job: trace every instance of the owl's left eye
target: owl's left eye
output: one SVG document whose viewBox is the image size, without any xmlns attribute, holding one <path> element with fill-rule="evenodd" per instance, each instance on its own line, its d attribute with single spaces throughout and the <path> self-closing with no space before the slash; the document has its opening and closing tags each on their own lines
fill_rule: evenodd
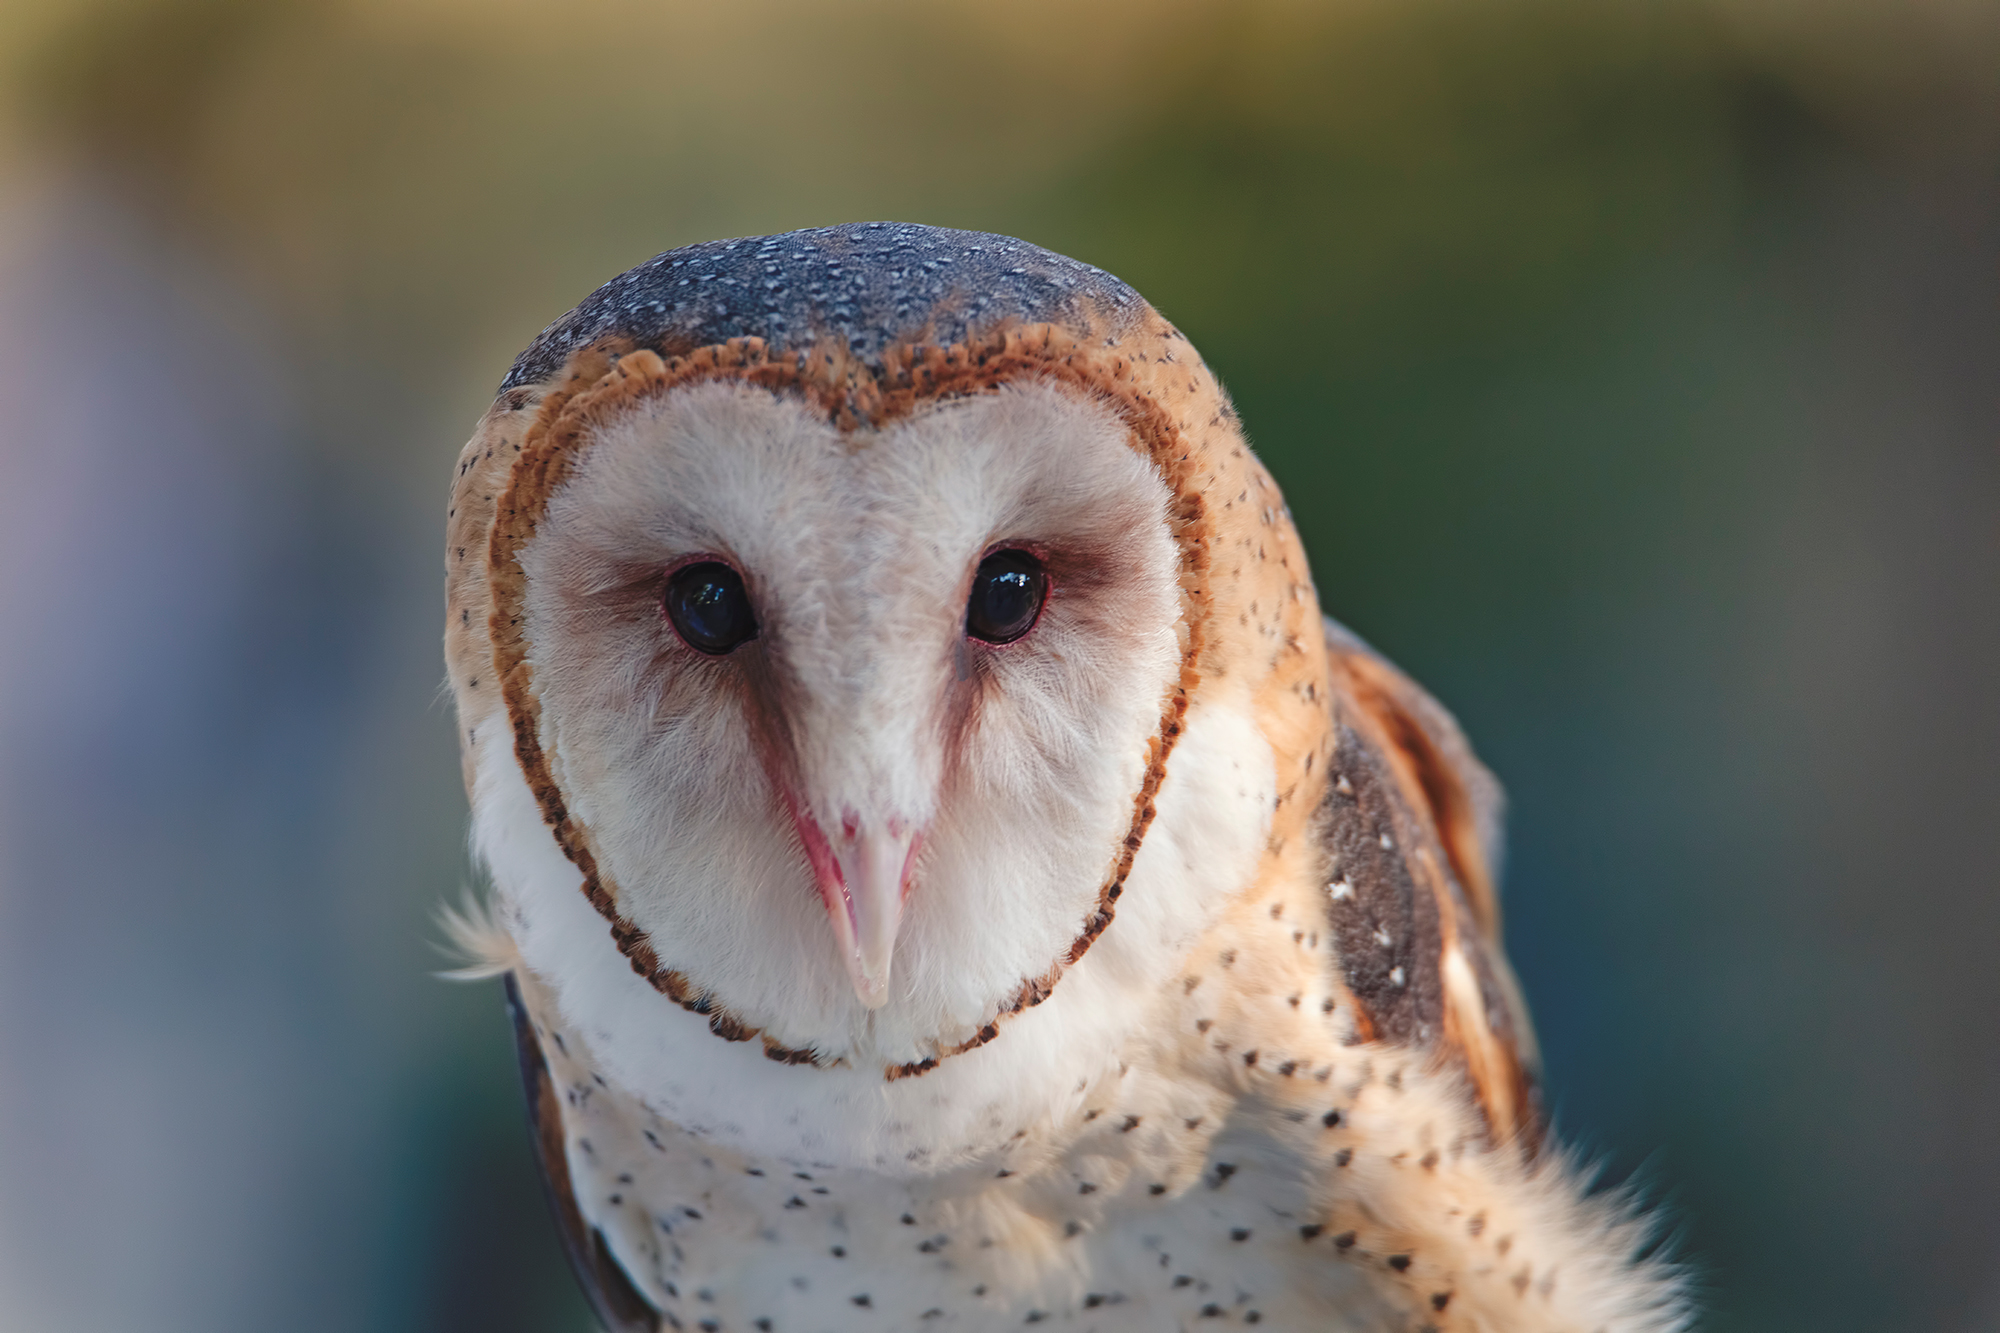
<svg viewBox="0 0 2000 1333">
<path fill-rule="evenodd" d="M 679 634 L 692 647 L 709 655 L 722 655 L 758 635 L 758 629 L 750 599 L 739 573 L 725 563 L 710 561 L 688 565 L 674 572 L 668 579 L 663 598 L 663 609 Z"/>
<path fill-rule="evenodd" d="M 966 628 L 970 636 L 995 645 L 1008 643 L 1025 635 L 1035 624 L 1047 594 L 1048 578 L 1040 562 L 1027 551 L 1008 548 L 985 556 L 975 573 L 967 607 Z"/>
</svg>

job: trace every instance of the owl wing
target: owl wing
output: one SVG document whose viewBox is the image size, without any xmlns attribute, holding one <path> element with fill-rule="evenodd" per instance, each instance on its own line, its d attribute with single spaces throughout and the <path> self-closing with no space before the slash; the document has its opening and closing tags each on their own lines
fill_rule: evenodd
<svg viewBox="0 0 2000 1333">
<path fill-rule="evenodd" d="M 507 1004 L 513 1024 L 537 1166 L 572 1269 L 601 1325 L 612 1333 L 658 1333 L 663 1324 L 659 1313 L 638 1291 L 610 1251 L 601 1232 L 586 1223 L 578 1207 L 567 1160 L 560 1097 L 532 1019 L 512 972 L 505 979 Z"/>
<path fill-rule="evenodd" d="M 1360 1039 L 1428 1050 L 1463 1068 L 1493 1137 L 1535 1146 L 1541 1135 L 1537 1055 L 1530 1021 L 1501 944 L 1497 883 L 1502 852 L 1503 797 L 1499 784 L 1475 756 L 1453 717 L 1421 688 L 1352 633 L 1330 619 L 1325 622 L 1330 671 L 1333 754 L 1318 826 L 1325 854 L 1329 922 Z"/>
<path fill-rule="evenodd" d="M 1229 978 L 1227 1002 L 1187 983 L 1180 1030 L 1200 1034 L 1199 1059 L 1220 1062 L 1303 1168 L 1306 1210 L 1289 1213 L 1305 1250 L 1357 1266 L 1413 1327 L 1441 1333 L 1674 1333 L 1687 1327 L 1686 1305 L 1673 1271 L 1645 1254 L 1653 1232 L 1620 1196 L 1593 1196 L 1562 1153 L 1542 1151 L 1532 1035 L 1500 946 L 1497 895 L 1501 793 L 1446 711 L 1344 628 L 1327 622 L 1329 700 L 1313 758 L 1325 755 L 1324 793 L 1313 813 L 1309 879 L 1288 868 L 1246 895 L 1211 955 Z M 1301 1003 L 1323 985 L 1321 1004 Z"/>
</svg>

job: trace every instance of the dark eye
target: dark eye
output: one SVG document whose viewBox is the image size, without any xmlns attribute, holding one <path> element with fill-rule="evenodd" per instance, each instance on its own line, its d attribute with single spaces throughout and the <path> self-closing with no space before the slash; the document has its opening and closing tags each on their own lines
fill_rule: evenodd
<svg viewBox="0 0 2000 1333">
<path fill-rule="evenodd" d="M 1001 550 L 985 557 L 975 573 L 967 606 L 966 632 L 974 638 L 1001 645 L 1022 637 L 1034 626 L 1046 596 L 1048 579 L 1039 561 L 1023 550 Z"/>
<path fill-rule="evenodd" d="M 683 640 L 699 651 L 713 655 L 724 654 L 757 635 L 758 629 L 747 591 L 737 571 L 721 562 L 700 562 L 676 570 L 668 579 L 663 598 L 664 610 Z"/>
</svg>

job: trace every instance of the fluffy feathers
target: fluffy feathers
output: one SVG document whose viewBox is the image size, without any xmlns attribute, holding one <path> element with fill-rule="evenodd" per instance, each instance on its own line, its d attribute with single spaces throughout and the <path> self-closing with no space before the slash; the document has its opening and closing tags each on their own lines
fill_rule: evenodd
<svg viewBox="0 0 2000 1333">
<path fill-rule="evenodd" d="M 466 982 L 486 980 L 506 975 L 522 966 L 522 960 L 512 935 L 500 921 L 498 912 L 490 898 L 482 898 L 468 888 L 458 904 L 441 904 L 435 917 L 445 937 L 445 949 L 462 960 L 459 966 L 437 973 L 441 979 Z"/>
</svg>

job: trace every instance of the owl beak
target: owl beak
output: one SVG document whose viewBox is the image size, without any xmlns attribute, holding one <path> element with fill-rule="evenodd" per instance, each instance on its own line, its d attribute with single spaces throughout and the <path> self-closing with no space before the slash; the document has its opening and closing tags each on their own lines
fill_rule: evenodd
<svg viewBox="0 0 2000 1333">
<path fill-rule="evenodd" d="M 918 844 L 917 835 L 891 820 L 886 827 L 856 826 L 851 820 L 845 824 L 835 847 L 842 884 L 840 901 L 827 904 L 857 998 L 869 1009 L 879 1008 L 888 1001 L 893 956 L 910 870 Z"/>
<path fill-rule="evenodd" d="M 847 813 L 831 839 L 812 816 L 793 803 L 793 816 L 857 997 L 869 1009 L 881 1008 L 888 1000 L 893 954 L 912 864 L 922 835 L 896 818 L 871 823 Z"/>
</svg>

